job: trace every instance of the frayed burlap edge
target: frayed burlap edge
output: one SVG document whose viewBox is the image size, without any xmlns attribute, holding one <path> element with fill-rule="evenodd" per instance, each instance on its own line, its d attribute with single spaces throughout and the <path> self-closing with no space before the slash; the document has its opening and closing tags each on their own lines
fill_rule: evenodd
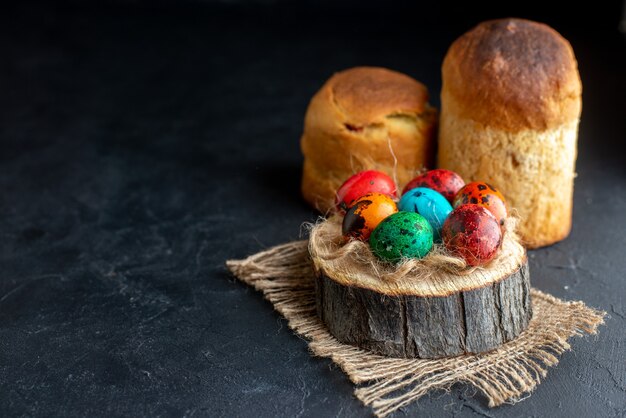
<svg viewBox="0 0 626 418">
<path fill-rule="evenodd" d="M 570 348 L 568 338 L 586 333 L 595 334 L 606 313 L 587 307 L 583 302 L 566 302 L 535 289 L 531 293 L 534 315 L 529 327 L 519 337 L 488 353 L 431 360 L 384 357 L 337 341 L 327 330 L 316 314 L 313 272 L 307 249 L 308 241 L 295 241 L 268 249 L 242 260 L 231 260 L 226 263 L 231 272 L 242 281 L 260 291 L 287 320 L 290 328 L 307 339 L 314 355 L 331 358 L 344 371 L 351 381 L 359 386 L 355 390 L 355 396 L 365 404 L 371 406 L 377 416 L 383 417 L 415 401 L 434 388 L 447 390 L 455 383 L 467 383 L 479 389 L 486 397 L 490 407 L 515 402 L 534 389 L 547 374 L 546 367 L 558 364 L 558 356 Z"/>
</svg>

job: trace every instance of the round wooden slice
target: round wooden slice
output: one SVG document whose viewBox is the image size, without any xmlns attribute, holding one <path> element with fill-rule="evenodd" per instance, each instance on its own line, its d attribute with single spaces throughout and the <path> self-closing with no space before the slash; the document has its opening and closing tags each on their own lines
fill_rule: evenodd
<svg viewBox="0 0 626 418">
<path fill-rule="evenodd" d="M 339 223 L 331 220 L 324 222 L 325 233 L 310 235 L 317 243 L 309 246 L 316 275 L 316 304 L 319 317 L 337 340 L 387 356 L 417 358 L 436 358 L 489 351 L 514 338 L 526 328 L 532 316 L 530 297 L 530 283 L 526 252 L 516 239 L 505 233 L 502 247 L 496 260 L 467 274 L 454 274 L 443 271 L 415 281 L 410 275 L 395 280 L 382 280 L 371 265 L 353 263 L 346 269 L 345 257 L 329 257 L 329 248 L 341 241 Z M 327 245 L 320 245 L 319 239 L 328 240 Z"/>
</svg>

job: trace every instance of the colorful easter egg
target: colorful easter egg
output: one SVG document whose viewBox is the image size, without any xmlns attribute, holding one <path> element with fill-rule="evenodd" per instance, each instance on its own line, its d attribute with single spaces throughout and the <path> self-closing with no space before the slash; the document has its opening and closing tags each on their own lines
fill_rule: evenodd
<svg viewBox="0 0 626 418">
<path fill-rule="evenodd" d="M 421 215 L 414 212 L 397 212 L 384 219 L 372 233 L 369 240 L 372 251 L 376 256 L 385 261 L 396 262 L 404 258 L 420 258 L 425 256 L 431 249 L 433 245 L 433 231 L 431 226 L 427 220 Z"/>
<path fill-rule="evenodd" d="M 453 209 L 451 205 L 446 198 L 435 190 L 423 187 L 418 187 L 405 192 L 397 206 L 400 211 L 415 212 L 425 217 L 432 227 L 434 242 L 440 239 L 441 230 L 445 221 L 449 214 Z"/>
<path fill-rule="evenodd" d="M 356 200 L 344 216 L 342 227 L 342 232 L 345 237 L 367 241 L 373 231 L 383 219 L 398 211 L 396 203 L 388 196 L 380 193 L 369 193 Z"/>
<path fill-rule="evenodd" d="M 421 187 L 426 187 L 435 190 L 441 194 L 451 203 L 452 203 L 457 193 L 465 184 L 465 183 L 461 176 L 452 171 L 444 169 L 434 169 L 436 170 L 431 170 L 416 177 L 405 186 L 403 190 L 403 194 L 414 188 Z"/>
<path fill-rule="evenodd" d="M 472 204 L 465 204 L 456 208 L 451 212 L 443 226 L 442 237 L 446 248 L 451 252 L 463 258 L 469 265 L 476 266 L 485 264 L 494 258 L 502 242 L 502 234 L 500 226 L 494 215 L 483 206 Z"/>
<path fill-rule="evenodd" d="M 336 195 L 336 205 L 339 209 L 346 210 L 351 207 L 352 203 L 362 196 L 368 193 L 379 193 L 387 195 L 391 197 L 396 197 L 396 186 L 393 180 L 386 174 L 382 172 L 373 170 L 368 170 L 357 173 L 346 180 L 338 189 Z"/>
<path fill-rule="evenodd" d="M 476 204 L 487 208 L 496 218 L 499 224 L 503 225 L 507 215 L 507 210 L 504 197 L 499 191 L 489 184 L 484 182 L 473 182 L 465 185 L 457 194 L 454 200 L 453 206 L 456 208 L 464 204 Z"/>
</svg>

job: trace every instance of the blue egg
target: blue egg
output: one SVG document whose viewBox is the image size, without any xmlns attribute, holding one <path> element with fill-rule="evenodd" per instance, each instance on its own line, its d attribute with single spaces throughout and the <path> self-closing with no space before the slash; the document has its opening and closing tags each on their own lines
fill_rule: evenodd
<svg viewBox="0 0 626 418">
<path fill-rule="evenodd" d="M 435 242 L 440 240 L 441 232 L 445 220 L 453 209 L 451 205 L 443 195 L 431 189 L 423 187 L 419 187 L 407 191 L 402 197 L 398 205 L 399 211 L 415 212 L 423 216 L 429 222 L 433 229 Z"/>
</svg>

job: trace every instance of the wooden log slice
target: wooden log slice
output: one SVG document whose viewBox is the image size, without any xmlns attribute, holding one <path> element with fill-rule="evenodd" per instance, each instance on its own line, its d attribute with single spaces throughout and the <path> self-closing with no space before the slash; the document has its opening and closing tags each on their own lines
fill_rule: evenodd
<svg viewBox="0 0 626 418">
<path fill-rule="evenodd" d="M 497 259 L 484 268 L 477 269 L 468 274 L 457 275 L 445 272 L 415 281 L 406 276 L 396 281 L 381 280 L 369 265 L 351 266 L 346 270 L 341 258 L 326 257 L 318 247 L 310 244 L 310 252 L 316 274 L 316 302 L 318 315 L 332 334 L 341 342 L 357 346 L 386 356 L 416 358 L 437 358 L 489 351 L 518 336 L 527 326 L 532 316 L 529 273 L 526 252 L 514 237 L 505 235 L 503 245 Z M 339 228 L 328 224 L 325 234 L 312 234 L 311 239 L 329 239 L 329 235 L 340 235 Z"/>
</svg>

